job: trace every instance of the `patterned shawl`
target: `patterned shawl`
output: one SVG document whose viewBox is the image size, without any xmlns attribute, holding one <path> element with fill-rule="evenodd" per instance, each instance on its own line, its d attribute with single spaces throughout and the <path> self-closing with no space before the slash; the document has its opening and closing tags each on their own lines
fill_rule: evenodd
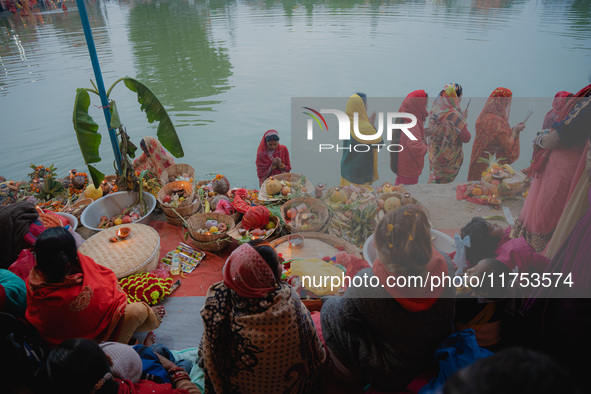
<svg viewBox="0 0 591 394">
<path fill-rule="evenodd" d="M 199 348 L 199 362 L 205 373 L 205 393 L 310 393 L 318 390 L 320 368 L 325 358 L 325 351 L 318 337 L 309 312 L 293 289 L 287 284 L 283 283 L 275 290 L 259 298 L 243 298 L 220 282 L 208 289 L 206 302 L 201 312 L 205 329 Z"/>
<path fill-rule="evenodd" d="M 459 105 L 459 96 L 458 94 L 461 90 L 461 86 L 457 84 L 448 84 L 444 88 L 434 102 L 432 110 L 429 116 L 430 120 L 430 127 L 434 127 L 434 134 L 430 137 L 429 148 L 430 174 L 429 183 L 448 183 L 453 181 L 457 175 L 463 162 L 463 157 L 462 144 L 459 138 L 459 135 L 466 123 L 461 109 Z"/>
<path fill-rule="evenodd" d="M 152 137 L 144 137 L 143 141 L 149 153 L 143 152 L 133 163 L 134 170 L 140 172 L 144 170 L 148 170 L 159 176 L 161 175 L 164 170 L 170 166 L 175 164 L 173 156 L 169 153 L 168 153 L 157 139 Z"/>
</svg>

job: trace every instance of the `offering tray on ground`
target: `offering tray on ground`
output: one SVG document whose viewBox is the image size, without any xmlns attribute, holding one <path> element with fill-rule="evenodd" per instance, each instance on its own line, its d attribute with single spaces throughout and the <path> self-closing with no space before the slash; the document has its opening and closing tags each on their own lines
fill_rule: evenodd
<svg viewBox="0 0 591 394">
<path fill-rule="evenodd" d="M 268 179 L 261 185 L 258 197 L 259 201 L 268 202 L 286 201 L 292 198 L 292 197 L 296 197 L 293 192 L 293 186 L 292 189 L 292 194 L 285 196 L 278 196 L 268 195 L 266 187 L 266 182 L 270 179 Z M 286 173 L 282 174 L 274 175 L 273 178 L 279 181 L 286 181 L 292 183 L 292 185 L 301 181 L 302 175 L 294 173 Z M 305 196 L 305 194 L 311 195 L 315 192 L 315 188 L 311 181 L 307 178 L 302 192 Z M 303 197 L 302 195 L 297 197 Z"/>
<path fill-rule="evenodd" d="M 81 253 L 92 258 L 95 262 L 112 270 L 118 279 L 134 274 L 147 272 L 155 269 L 159 260 L 160 244 L 160 238 L 156 230 L 149 226 L 141 224 L 125 224 L 105 229 L 89 238 L 82 244 L 78 250 Z M 132 231 L 125 238 L 117 238 L 118 230 L 127 227 Z M 111 242 L 110 238 L 116 238 L 117 242 Z"/>
<path fill-rule="evenodd" d="M 284 236 L 270 242 L 270 245 L 274 247 L 279 254 L 286 260 L 297 258 L 322 258 L 327 256 L 332 257 L 341 249 L 344 251 L 357 257 L 361 257 L 358 248 L 351 244 L 339 238 L 324 233 L 308 232 L 296 234 L 304 238 L 304 244 L 301 248 L 291 247 L 289 240 L 294 234 Z"/>
</svg>

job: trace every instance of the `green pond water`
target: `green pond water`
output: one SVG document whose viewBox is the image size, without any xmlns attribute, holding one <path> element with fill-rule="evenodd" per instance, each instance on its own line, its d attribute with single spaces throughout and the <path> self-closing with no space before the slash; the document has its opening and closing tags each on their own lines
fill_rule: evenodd
<svg viewBox="0 0 591 394">
<path fill-rule="evenodd" d="M 291 97 L 346 97 L 360 90 L 372 97 L 403 97 L 414 89 L 425 89 L 433 98 L 447 82 L 458 82 L 464 87 L 464 96 L 477 98 L 470 106 L 469 129 L 471 133 L 485 99 L 498 85 L 512 89 L 522 108 L 535 108 L 522 137 L 522 154 L 515 167 L 527 168 L 532 150 L 530 141 L 538 130 L 557 90 L 577 91 L 588 83 L 591 70 L 591 2 L 582 0 L 469 0 L 373 1 L 340 0 L 326 1 L 192 1 L 95 1 L 86 3 L 106 87 L 125 75 L 144 81 L 160 99 L 171 116 L 184 147 L 185 157 L 176 161 L 194 165 L 199 179 L 207 179 L 211 173 L 226 173 L 232 185 L 258 186 L 254 162 L 257 147 L 265 130 L 278 129 L 286 146 L 291 144 Z M 58 166 L 60 177 L 72 168 L 86 170 L 71 123 L 76 88 L 89 87 L 94 76 L 76 4 L 71 1 L 68 12 L 38 9 L 29 17 L 6 13 L 0 15 L 0 174 L 10 179 L 25 179 L 30 163 Z M 156 126 L 148 123 L 133 94 L 120 83 L 113 92 L 123 122 L 136 145 L 143 136 L 156 134 Z M 93 106 L 91 113 L 103 132 L 102 161 L 97 167 L 106 173 L 113 173 L 113 156 L 101 110 Z M 395 179 L 388 167 L 388 154 L 379 155 L 381 180 Z M 522 120 L 522 112 L 512 110 L 511 125 Z M 457 180 L 466 180 L 467 162 Z M 308 173 L 310 180 L 331 182 Z M 469 159 L 471 143 L 463 148 Z M 97 97 L 92 97 L 92 105 L 101 105 Z"/>
</svg>

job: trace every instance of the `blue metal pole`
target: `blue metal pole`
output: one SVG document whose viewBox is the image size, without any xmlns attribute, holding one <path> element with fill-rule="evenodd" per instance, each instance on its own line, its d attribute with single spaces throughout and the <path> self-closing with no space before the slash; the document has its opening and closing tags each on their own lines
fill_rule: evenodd
<svg viewBox="0 0 591 394">
<path fill-rule="evenodd" d="M 109 110 L 109 104 L 105 89 L 101 71 L 95 46 L 89 22 L 84 0 L 76 0 L 80 17 L 84 31 L 87 44 L 100 96 L 104 115 L 107 125 L 118 171 L 121 175 L 121 157 L 116 130 L 110 127 L 111 119 L 111 114 Z"/>
</svg>

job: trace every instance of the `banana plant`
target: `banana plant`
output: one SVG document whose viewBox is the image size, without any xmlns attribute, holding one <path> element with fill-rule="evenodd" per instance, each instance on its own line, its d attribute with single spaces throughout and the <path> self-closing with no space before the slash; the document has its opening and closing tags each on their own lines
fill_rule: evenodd
<svg viewBox="0 0 591 394">
<path fill-rule="evenodd" d="M 179 158 L 184 156 L 183 149 L 173 124 L 163 105 L 149 88 L 134 78 L 126 77 L 118 79 L 108 90 L 107 95 L 111 117 L 110 128 L 122 130 L 122 126 L 115 101 L 110 98 L 110 94 L 115 86 L 122 81 L 131 91 L 136 92 L 138 101 L 141 105 L 141 110 L 145 112 L 149 123 L 158 122 L 157 137 L 160 142 L 174 157 Z M 93 88 L 80 88 L 76 90 L 73 117 L 73 124 L 84 161 L 87 166 L 94 184 L 97 189 L 104 178 L 104 174 L 90 164 L 102 161 L 99 152 L 102 136 L 98 132 L 99 126 L 90 115 L 88 111 L 91 102 L 89 93 L 93 93 L 99 96 L 99 90 L 91 79 Z M 135 157 L 136 148 L 133 144 L 129 143 L 122 154 L 122 161 L 129 160 L 124 156 Z M 117 174 L 121 176 L 126 174 Z"/>
</svg>

